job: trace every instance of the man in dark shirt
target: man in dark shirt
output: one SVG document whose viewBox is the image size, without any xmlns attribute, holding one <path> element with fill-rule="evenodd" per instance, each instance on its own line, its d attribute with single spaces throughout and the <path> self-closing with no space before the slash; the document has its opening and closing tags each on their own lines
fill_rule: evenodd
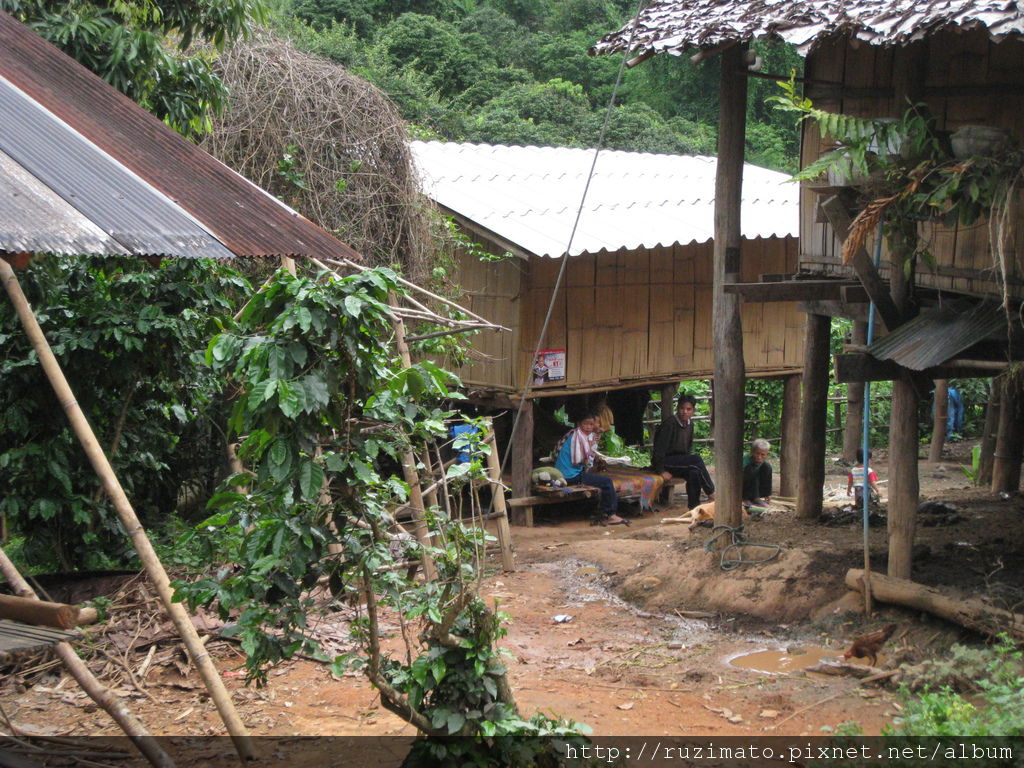
<svg viewBox="0 0 1024 768">
<path fill-rule="evenodd" d="M 769 502 L 772 491 L 772 466 L 767 460 L 770 450 L 770 445 L 766 439 L 755 439 L 751 444 L 751 451 L 744 459 L 742 477 L 742 500 L 744 506 L 763 506 Z"/>
<path fill-rule="evenodd" d="M 662 423 L 655 436 L 652 454 L 652 469 L 663 476 L 666 481 L 676 477 L 685 479 L 689 508 L 693 509 L 700 504 L 701 491 L 705 492 L 710 500 L 714 499 L 715 486 L 701 457 L 691 452 L 693 440 L 693 419 L 696 401 L 692 395 L 681 395 L 678 401 L 676 411 L 672 418 Z"/>
</svg>

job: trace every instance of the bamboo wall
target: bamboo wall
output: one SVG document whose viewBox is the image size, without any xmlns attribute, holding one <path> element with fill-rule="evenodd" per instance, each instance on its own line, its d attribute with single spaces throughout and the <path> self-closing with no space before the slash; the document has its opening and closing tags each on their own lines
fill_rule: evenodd
<svg viewBox="0 0 1024 768">
<path fill-rule="evenodd" d="M 863 117 L 897 117 L 904 112 L 909 102 L 897 98 L 897 93 L 910 92 L 915 100 L 925 101 L 943 131 L 971 124 L 993 125 L 1007 129 L 1016 141 L 1024 143 L 1024 42 L 1009 40 L 994 45 L 984 32 L 959 32 L 947 31 L 902 48 L 881 48 L 862 44 L 855 47 L 842 40 L 820 46 L 807 60 L 808 94 L 817 107 Z M 916 283 L 921 286 L 976 295 L 1000 294 L 999 272 L 989 242 L 988 224 L 984 222 L 967 227 L 941 227 L 930 224 L 921 226 L 921 243 L 934 256 L 934 265 L 918 263 Z M 817 201 L 829 189 L 814 191 L 811 183 L 801 192 L 801 268 L 821 272 L 853 275 L 839 263 L 839 247 L 828 225 L 817 221 Z M 1019 254 L 1024 253 L 1024 207 L 1019 206 L 1013 229 L 1009 285 L 1012 294 L 1024 298 L 1024 275 Z M 828 149 L 816 125 L 804 124 L 802 161 L 805 165 Z M 887 259 L 883 249 L 882 276 L 888 277 Z M 829 87 L 827 82 L 841 83 L 843 88 Z M 873 254 L 874 243 L 866 244 Z"/>
<path fill-rule="evenodd" d="M 544 386 L 557 389 L 604 388 L 710 376 L 713 369 L 712 342 L 712 243 L 570 257 L 543 348 L 566 350 L 566 380 Z M 467 384 L 517 391 L 532 366 L 532 357 L 561 264 L 560 258 L 511 259 L 486 265 L 462 254 L 460 282 L 468 294 L 463 300 L 476 313 L 515 329 L 502 340 L 473 337 L 479 351 L 493 356 L 495 360 L 466 367 L 458 373 Z M 749 376 L 799 372 L 802 365 L 804 317 L 792 302 L 771 304 L 747 303 L 743 305 L 744 355 Z M 754 282 L 764 273 L 794 273 L 797 264 L 796 238 L 744 240 L 742 280 Z"/>
</svg>

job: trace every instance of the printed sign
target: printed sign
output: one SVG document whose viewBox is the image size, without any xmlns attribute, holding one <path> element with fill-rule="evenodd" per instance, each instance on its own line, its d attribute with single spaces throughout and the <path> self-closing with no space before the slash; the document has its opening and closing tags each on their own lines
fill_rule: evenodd
<svg viewBox="0 0 1024 768">
<path fill-rule="evenodd" d="M 540 350 L 535 360 L 531 373 L 533 377 L 533 386 L 539 386 L 551 382 L 565 379 L 566 353 L 564 349 Z"/>
</svg>

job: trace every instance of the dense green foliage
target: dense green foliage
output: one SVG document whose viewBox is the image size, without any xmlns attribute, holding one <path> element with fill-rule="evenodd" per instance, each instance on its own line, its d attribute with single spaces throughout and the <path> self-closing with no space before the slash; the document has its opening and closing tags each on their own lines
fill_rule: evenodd
<svg viewBox="0 0 1024 768">
<path fill-rule="evenodd" d="M 303 49 L 337 60 L 387 92 L 420 137 L 517 145 L 596 147 L 622 59 L 618 56 L 589 56 L 587 50 L 599 37 L 622 26 L 636 10 L 636 4 L 627 0 L 410 0 L 393 3 L 376 0 L 298 0 L 282 9 L 275 22 Z M 665 55 L 625 71 L 615 107 L 609 116 L 604 146 L 613 149 L 670 153 L 715 154 L 718 82 L 718 60 L 695 66 L 686 58 Z M 770 80 L 749 80 L 748 160 L 771 167 L 795 171 L 797 154 L 796 116 L 772 111 L 766 97 L 778 89 Z M 755 44 L 766 72 L 787 74 L 802 62 L 790 46 Z"/>
<path fill-rule="evenodd" d="M 221 415 L 215 398 L 221 386 L 213 372 L 195 368 L 194 354 L 207 340 L 214 318 L 229 313 L 233 298 L 250 290 L 246 281 L 230 269 L 209 261 L 174 260 L 154 267 L 136 259 L 37 258 L 20 276 L 22 285 L 83 409 L 144 523 L 160 521 L 174 510 L 179 495 L 188 489 L 212 489 L 223 458 L 223 438 L 214 425 Z M 0 513 L 5 514 L 14 532 L 26 535 L 24 556 L 29 565 L 66 568 L 118 566 L 131 556 L 128 541 L 64 415 L 9 302 L 0 302 L 0 408 L 5 415 L 0 421 Z"/>
<path fill-rule="evenodd" d="M 226 95 L 222 83 L 212 71 L 209 56 L 190 50 L 194 43 L 206 43 L 218 49 L 248 33 L 253 22 L 264 20 L 263 0 L 205 0 L 185 3 L 172 0 L 78 0 L 68 3 L 45 0 L 0 0 L 0 9 L 8 12 L 177 130 L 191 136 L 208 130 L 210 117 L 222 107 Z"/>
</svg>

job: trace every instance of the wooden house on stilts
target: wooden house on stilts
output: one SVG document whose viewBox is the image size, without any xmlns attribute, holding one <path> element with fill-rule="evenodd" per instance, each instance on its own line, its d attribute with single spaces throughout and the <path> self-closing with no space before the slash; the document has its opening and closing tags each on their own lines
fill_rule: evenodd
<svg viewBox="0 0 1024 768">
<path fill-rule="evenodd" d="M 464 305 L 510 329 L 512 333 L 474 338 L 477 357 L 459 371 L 474 403 L 499 407 L 517 405 L 522 392 L 529 389 L 512 450 L 513 494 L 528 493 L 534 438 L 531 402 L 589 393 L 664 390 L 670 400 L 681 380 L 712 377 L 714 370 L 712 323 L 712 264 L 716 159 L 601 150 L 580 149 L 496 146 L 433 142 L 412 142 L 426 192 L 455 222 L 466 239 L 455 255 L 457 280 L 466 293 Z M 798 188 L 782 173 L 746 165 L 742 239 L 743 279 L 753 282 L 766 275 L 789 275 L 797 269 Z M 742 332 L 746 368 L 751 377 L 784 377 L 797 388 L 803 357 L 803 318 L 795 303 L 748 304 Z M 793 474 L 792 444 L 783 448 L 782 481 Z"/>
<path fill-rule="evenodd" d="M 806 59 L 802 90 L 817 108 L 857 118 L 904 119 L 912 104 L 941 146 L 930 157 L 946 154 L 949 162 L 903 169 L 904 186 L 886 191 L 873 183 L 894 179 L 858 179 L 842 173 L 802 184 L 799 275 L 810 280 L 773 281 L 756 286 L 724 279 L 721 291 L 760 301 L 800 299 L 807 315 L 798 510 L 809 518 L 820 512 L 824 469 L 824 409 L 829 363 L 828 332 L 831 316 L 866 321 L 869 305 L 876 309 L 880 339 L 866 347 L 861 324 L 859 344 L 835 360 L 839 379 L 854 383 L 883 379 L 895 381 L 890 434 L 889 575 L 909 579 L 918 493 L 918 404 L 936 381 L 951 376 L 992 377 L 1019 356 L 1020 307 L 1024 292 L 1020 259 L 1022 213 L 1019 204 L 1022 129 L 1019 117 L 1024 106 L 1024 19 L 1017 4 L 977 0 L 890 0 L 846 3 L 797 0 L 758 4 L 737 0 L 664 0 L 650 4 L 637 21 L 597 43 L 595 52 L 625 51 L 642 59 L 657 53 L 690 54 L 695 61 L 719 53 L 723 58 L 723 104 L 728 88 L 750 77 L 790 78 L 790 73 L 750 72 L 746 48 L 754 40 L 780 40 L 795 44 Z M 1004 383 L 997 438 L 984 448 L 994 459 L 993 490 L 1016 490 L 1020 484 L 1021 436 L 1018 382 Z M 974 216 L 907 215 L 908 207 L 886 203 L 886 193 L 898 204 L 936 179 L 928 173 L 965 184 L 936 205 L 936 212 L 961 212 L 986 197 L 986 182 L 1001 183 L 1002 202 Z M 813 121 L 806 121 L 802 138 L 802 165 L 809 165 L 834 145 Z M 862 243 L 849 239 L 857 215 L 871 206 L 887 208 L 883 230 L 872 227 Z M 873 148 L 875 152 L 908 159 L 915 150 L 905 141 L 898 146 Z"/>
</svg>

